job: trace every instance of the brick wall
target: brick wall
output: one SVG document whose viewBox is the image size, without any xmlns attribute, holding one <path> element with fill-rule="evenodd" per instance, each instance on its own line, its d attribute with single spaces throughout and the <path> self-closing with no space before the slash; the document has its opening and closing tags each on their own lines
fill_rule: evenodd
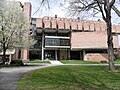
<svg viewBox="0 0 120 90">
<path fill-rule="evenodd" d="M 74 49 L 79 49 L 79 48 L 83 49 L 98 48 L 107 48 L 107 39 L 106 32 L 72 32 L 71 39 L 71 48 Z"/>
<path fill-rule="evenodd" d="M 57 21 L 58 29 L 65 29 L 64 22 L 64 20 L 61 20 L 61 19 Z"/>
<path fill-rule="evenodd" d="M 43 23 L 42 18 L 37 18 L 36 21 L 36 27 L 41 28 L 43 28 Z"/>
<path fill-rule="evenodd" d="M 22 49 L 22 57 L 21 57 L 23 61 L 26 60 L 28 60 L 28 52 L 29 52 L 27 48 L 23 48 L 25 49 Z"/>
<path fill-rule="evenodd" d="M 101 21 L 90 21 L 88 20 L 84 21 L 76 19 L 68 18 L 70 19 L 64 18 L 57 17 L 59 18 L 44 16 L 46 17 L 41 18 L 43 19 L 41 20 L 38 18 L 36 18 L 40 20 L 36 20 L 37 27 L 36 25 L 36 27 L 47 28 L 51 28 L 52 30 L 52 28 L 57 29 L 67 30 L 65 29 L 69 30 L 83 30 L 87 31 L 85 30 L 90 31 L 106 31 L 106 27 L 107 29 L 105 22 Z M 120 25 L 113 25 L 113 30 L 112 31 L 116 33 L 120 33 Z M 44 26 L 46 27 L 43 27 L 42 23 L 43 24 L 44 22 Z M 29 11 L 27 8 L 27 13 Z M 43 22 L 41 22 L 42 20 Z"/>
<path fill-rule="evenodd" d="M 31 15 L 32 7 L 30 2 L 25 2 L 24 5 L 23 9 L 24 7 L 24 12 L 26 17 L 28 21 L 28 23 L 30 23 Z M 28 54 L 29 50 L 26 48 L 25 49 L 24 48 L 22 52 L 24 52 L 22 54 L 24 55 L 21 55 L 21 59 L 24 60 L 28 60 L 29 54 L 28 56 L 29 52 Z M 28 38 L 28 36 L 29 32 L 25 33 L 25 35 L 27 37 L 23 37 L 25 38 L 29 39 Z"/>
<path fill-rule="evenodd" d="M 56 29 L 57 27 L 56 19 L 52 20 L 51 21 L 51 28 Z"/>
<path fill-rule="evenodd" d="M 85 31 L 88 30 L 86 31 L 90 30 L 90 23 L 86 21 L 83 22 L 84 31 Z"/>
<path fill-rule="evenodd" d="M 104 54 L 96 53 L 89 53 L 85 55 L 85 61 L 95 61 L 99 62 L 104 61 L 108 62 L 108 54 Z"/>
<path fill-rule="evenodd" d="M 119 48 L 119 42 L 118 37 L 119 36 L 115 35 L 113 37 L 113 42 L 114 48 Z"/>
<path fill-rule="evenodd" d="M 83 49 L 87 49 L 94 48 L 94 49 L 107 48 L 108 47 L 107 44 L 107 34 L 104 30 L 104 33 L 103 31 L 100 31 L 96 32 L 72 32 L 71 39 L 71 48 L 74 49 L 81 49 L 79 48 Z M 118 37 L 119 36 L 113 36 L 113 40 L 114 48 L 119 48 Z"/>
<path fill-rule="evenodd" d="M 28 19 L 31 18 L 31 10 L 32 12 L 31 7 L 32 7 L 31 4 L 32 3 L 26 2 L 24 4 L 24 11 L 25 15 Z"/>
</svg>

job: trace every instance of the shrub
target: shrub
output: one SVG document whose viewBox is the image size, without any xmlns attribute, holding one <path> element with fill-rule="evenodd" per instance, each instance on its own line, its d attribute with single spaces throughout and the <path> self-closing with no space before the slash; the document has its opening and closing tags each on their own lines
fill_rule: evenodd
<svg viewBox="0 0 120 90">
<path fill-rule="evenodd" d="M 19 66 L 23 66 L 24 65 L 22 61 L 23 60 L 13 60 L 13 62 L 12 60 L 10 64 L 12 65 Z"/>
</svg>

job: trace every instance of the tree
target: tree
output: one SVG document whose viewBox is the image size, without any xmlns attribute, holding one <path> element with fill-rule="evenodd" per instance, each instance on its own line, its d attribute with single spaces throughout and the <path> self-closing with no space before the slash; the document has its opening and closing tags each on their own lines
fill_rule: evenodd
<svg viewBox="0 0 120 90">
<path fill-rule="evenodd" d="M 29 20 L 27 20 L 24 14 L 23 10 L 24 9 L 20 7 L 20 3 L 19 2 L 15 2 L 11 1 L 13 2 L 4 1 L 2 4 L 2 11 L 0 15 L 0 43 L 3 53 L 3 64 L 5 64 L 6 60 L 6 50 L 12 48 L 19 48 L 28 47 L 34 44 L 34 40 L 29 36 L 30 26 Z"/>
<path fill-rule="evenodd" d="M 71 14 L 78 15 L 83 12 L 85 11 L 86 12 L 92 13 L 93 17 L 94 16 L 99 13 L 101 13 L 102 17 L 106 24 L 107 28 L 107 36 L 108 52 L 109 68 L 109 69 L 114 72 L 115 71 L 114 62 L 114 57 L 113 44 L 112 29 L 111 12 L 112 8 L 116 13 L 119 17 L 120 16 L 120 12 L 119 11 L 115 6 L 116 5 L 114 5 L 117 0 L 73 0 L 69 2 L 69 6 L 68 9 L 70 10 Z"/>
</svg>

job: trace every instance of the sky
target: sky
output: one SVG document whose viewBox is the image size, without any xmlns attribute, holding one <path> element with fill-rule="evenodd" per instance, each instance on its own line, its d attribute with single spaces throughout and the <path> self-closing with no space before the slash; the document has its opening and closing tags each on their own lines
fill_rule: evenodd
<svg viewBox="0 0 120 90">
<path fill-rule="evenodd" d="M 46 3 L 45 7 L 41 7 L 39 11 L 37 12 L 36 12 L 40 5 L 39 2 L 40 4 L 40 0 L 15 0 L 17 1 L 21 1 L 23 5 L 25 1 L 26 2 L 31 2 L 32 6 L 32 17 L 38 17 L 49 16 L 53 16 L 57 15 L 59 17 L 66 17 L 66 14 L 64 8 L 60 6 L 60 3 L 63 3 L 64 0 L 49 0 L 50 2 L 49 3 L 50 7 L 50 11 L 48 8 Z"/>
<path fill-rule="evenodd" d="M 26 2 L 31 2 L 32 6 L 32 17 L 37 17 L 35 18 L 46 16 L 50 16 L 54 17 L 56 15 L 59 17 L 65 17 L 69 18 L 67 17 L 72 18 L 77 18 L 77 16 L 68 16 L 67 9 L 63 8 L 65 7 L 60 6 L 60 3 L 64 3 L 65 0 L 49 0 L 50 10 L 48 10 L 47 3 L 43 8 L 42 6 L 38 12 L 36 12 L 40 5 L 40 1 L 42 0 L 14 0 L 17 1 L 21 1 L 23 5 L 25 1 Z M 112 16 L 113 20 L 112 19 L 113 23 L 120 23 L 120 18 L 118 18 L 116 14 L 114 13 L 116 12 L 112 12 L 113 18 Z M 94 17 L 89 17 L 86 19 L 90 20 L 94 20 L 92 19 L 97 20 L 101 18 L 101 16 L 100 18 L 101 14 L 98 14 L 96 18 Z M 120 3 L 116 6 L 119 7 L 119 11 L 120 9 Z"/>
</svg>

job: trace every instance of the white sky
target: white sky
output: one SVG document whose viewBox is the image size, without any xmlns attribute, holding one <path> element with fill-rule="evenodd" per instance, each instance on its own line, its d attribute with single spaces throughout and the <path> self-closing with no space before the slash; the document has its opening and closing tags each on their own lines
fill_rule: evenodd
<svg viewBox="0 0 120 90">
<path fill-rule="evenodd" d="M 60 3 L 63 2 L 64 0 L 48 0 L 51 1 L 49 3 L 51 8 L 50 10 L 47 9 L 47 4 L 46 7 L 41 7 L 42 10 L 39 10 L 37 13 L 34 14 L 34 12 L 37 10 L 40 4 L 39 3 L 40 0 L 15 0 L 15 1 L 21 1 L 23 5 L 24 4 L 24 2 L 31 2 L 32 5 L 32 17 L 43 17 L 43 16 L 53 16 L 54 17 L 56 14 L 58 17 L 66 17 L 65 12 L 64 12 L 65 10 L 63 10 L 63 7 L 60 6 Z M 33 14 L 34 14 L 34 15 Z"/>
<path fill-rule="evenodd" d="M 36 13 L 34 15 L 34 12 L 38 9 L 40 4 L 39 4 L 41 0 L 15 0 L 17 1 L 21 1 L 24 5 L 24 2 L 31 2 L 32 6 L 32 17 L 37 17 L 50 16 L 54 17 L 56 15 L 59 17 L 68 17 L 67 14 L 67 10 L 65 10 L 62 6 L 61 8 L 60 3 L 63 3 L 65 1 L 63 0 L 49 0 L 49 3 L 51 8 L 49 11 L 47 8 L 47 4 L 46 7 L 39 8 L 41 9 Z M 114 13 L 116 12 L 112 12 L 113 17 L 112 15 L 113 23 L 120 23 L 120 18 L 118 18 L 116 14 Z M 102 14 L 96 15 L 98 16 L 97 18 L 91 17 L 86 18 L 90 20 L 91 20 L 95 19 L 93 20 L 97 20 L 100 19 L 100 15 Z M 120 11 L 120 2 L 117 6 L 119 9 Z M 69 15 L 70 19 L 72 16 L 70 17 Z M 78 16 L 73 16 L 76 17 Z"/>
</svg>

